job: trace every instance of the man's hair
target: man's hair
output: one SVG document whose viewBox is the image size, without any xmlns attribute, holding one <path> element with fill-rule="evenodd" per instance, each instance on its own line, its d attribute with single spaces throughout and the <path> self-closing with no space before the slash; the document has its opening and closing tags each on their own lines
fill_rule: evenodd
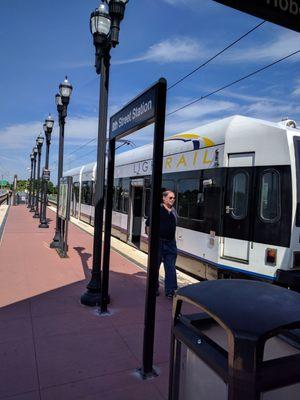
<svg viewBox="0 0 300 400">
<path fill-rule="evenodd" d="M 162 197 L 167 197 L 169 193 L 171 193 L 175 194 L 173 191 L 168 189 L 169 190 L 165 190 L 162 194 Z"/>
</svg>

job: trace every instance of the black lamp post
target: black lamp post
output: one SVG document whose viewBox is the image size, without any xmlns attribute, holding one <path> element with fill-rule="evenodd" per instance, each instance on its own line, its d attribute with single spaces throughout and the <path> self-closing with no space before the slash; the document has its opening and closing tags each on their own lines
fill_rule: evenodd
<svg viewBox="0 0 300 400">
<path fill-rule="evenodd" d="M 29 193 L 28 204 L 28 208 L 31 208 L 32 200 L 32 193 L 33 187 L 32 189 L 33 179 L 33 169 L 34 155 L 32 151 L 30 155 L 31 165 L 30 179 L 29 184 Z"/>
<path fill-rule="evenodd" d="M 32 151 L 33 155 L 33 175 L 32 192 L 32 196 L 31 207 L 30 212 L 35 212 L 35 207 L 36 195 L 35 197 L 36 189 L 36 160 L 38 151 L 37 147 L 34 147 Z"/>
<path fill-rule="evenodd" d="M 59 93 L 55 97 L 57 107 L 59 123 L 59 153 L 58 168 L 57 189 L 57 193 L 59 190 L 59 185 L 61 176 L 62 178 L 63 168 L 63 159 L 64 139 L 64 135 L 65 119 L 67 115 L 67 110 L 73 88 L 66 77 L 63 83 L 59 84 Z M 61 238 L 61 220 L 58 215 L 59 205 L 59 194 L 58 192 L 57 197 L 56 222 L 55 235 L 51 244 L 50 245 L 51 248 L 57 248 L 60 246 Z"/>
<path fill-rule="evenodd" d="M 97 74 L 101 74 L 98 126 L 97 163 L 95 190 L 95 211 L 94 228 L 93 255 L 92 274 L 91 279 L 87 286 L 87 290 L 81 297 L 81 303 L 88 306 L 95 306 L 100 304 L 101 294 L 101 269 L 102 247 L 103 214 L 104 202 L 105 166 L 106 142 L 107 118 L 108 95 L 109 85 L 110 50 L 118 44 L 118 40 L 120 23 L 124 16 L 125 7 L 128 0 L 107 0 L 107 2 L 102 1 L 99 7 L 91 14 L 90 21 L 90 30 L 93 36 L 93 41 L 95 48 L 95 66 Z"/>
<path fill-rule="evenodd" d="M 36 195 L 35 213 L 33 216 L 33 218 L 38 218 L 40 217 L 39 212 L 39 200 L 41 187 L 40 170 L 41 158 L 42 148 L 44 140 L 44 139 L 41 133 L 37 138 L 36 141 L 38 153 L 38 157 L 37 176 Z"/>
<path fill-rule="evenodd" d="M 123 20 L 125 11 L 126 4 L 127 4 L 129 0 L 107 0 L 107 2 L 109 6 L 109 12 L 111 19 L 111 27 L 110 40 L 113 47 L 115 47 L 119 44 L 119 40 L 120 22 Z"/>
<path fill-rule="evenodd" d="M 54 124 L 54 120 L 50 114 L 49 115 L 43 125 L 46 141 L 46 145 L 45 166 L 43 171 L 42 184 L 42 191 L 41 206 L 40 219 L 40 223 L 39 228 L 49 228 L 49 225 L 46 216 L 47 199 L 48 187 L 48 180 L 50 179 L 49 160 L 49 153 L 51 141 L 51 135 L 53 128 Z"/>
</svg>

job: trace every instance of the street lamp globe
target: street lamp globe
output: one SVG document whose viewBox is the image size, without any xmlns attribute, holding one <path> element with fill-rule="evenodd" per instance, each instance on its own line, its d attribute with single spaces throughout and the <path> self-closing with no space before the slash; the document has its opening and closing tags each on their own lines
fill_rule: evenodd
<svg viewBox="0 0 300 400">
<path fill-rule="evenodd" d="M 90 22 L 90 30 L 92 34 L 94 37 L 94 44 L 96 43 L 100 44 L 104 42 L 107 38 L 110 32 L 111 22 L 108 9 L 107 4 L 103 3 L 101 3 L 99 7 L 93 12 L 91 13 Z"/>
<path fill-rule="evenodd" d="M 36 141 L 38 147 L 42 147 L 44 140 L 44 138 L 41 133 L 37 138 Z"/>
<path fill-rule="evenodd" d="M 47 127 L 45 128 L 51 132 L 53 128 L 54 124 L 54 120 L 52 116 L 51 115 L 50 113 L 47 118 L 45 120 L 45 124 L 43 124 Z"/>
<path fill-rule="evenodd" d="M 67 76 L 66 76 L 64 81 L 59 86 L 59 91 L 61 98 L 62 103 L 68 104 L 73 88 L 71 84 L 69 82 Z"/>
<path fill-rule="evenodd" d="M 36 156 L 38 152 L 38 150 L 36 146 L 35 148 L 34 146 L 33 151 L 34 156 Z"/>
<path fill-rule="evenodd" d="M 33 150 L 30 155 L 30 159 L 33 160 L 34 160 L 34 155 Z"/>
</svg>

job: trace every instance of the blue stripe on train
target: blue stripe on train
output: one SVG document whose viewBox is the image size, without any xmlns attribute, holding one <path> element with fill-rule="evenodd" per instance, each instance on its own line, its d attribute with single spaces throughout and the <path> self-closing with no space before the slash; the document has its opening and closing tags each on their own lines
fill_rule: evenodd
<svg viewBox="0 0 300 400">
<path fill-rule="evenodd" d="M 243 273 L 247 275 L 259 278 L 266 279 L 270 281 L 274 281 L 276 277 L 271 277 L 266 275 L 253 272 L 239 268 L 216 263 L 214 262 L 198 256 L 192 255 L 191 254 L 184 251 L 178 249 L 178 254 L 183 254 L 183 255 L 191 257 L 195 259 L 207 263 L 205 264 L 210 264 L 216 267 L 216 268 L 239 272 Z"/>
</svg>

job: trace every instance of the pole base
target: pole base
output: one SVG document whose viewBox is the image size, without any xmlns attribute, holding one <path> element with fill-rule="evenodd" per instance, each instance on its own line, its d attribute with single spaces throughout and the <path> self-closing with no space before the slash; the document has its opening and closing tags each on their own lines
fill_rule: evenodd
<svg viewBox="0 0 300 400">
<path fill-rule="evenodd" d="M 49 224 L 46 222 L 42 222 L 39 224 L 39 228 L 49 228 Z"/>
<path fill-rule="evenodd" d="M 56 248 L 54 249 L 60 248 L 60 241 L 55 241 L 53 240 L 50 244 L 50 248 Z"/>
<path fill-rule="evenodd" d="M 101 295 L 100 291 L 98 292 L 93 292 L 89 290 L 88 290 L 81 296 L 80 300 L 81 304 L 87 306 L 92 307 L 99 306 L 101 302 Z"/>
<path fill-rule="evenodd" d="M 50 248 L 60 248 L 61 246 L 61 239 L 59 231 L 56 231 L 53 240 L 50 245 Z"/>
<path fill-rule="evenodd" d="M 56 248 L 56 250 L 60 258 L 69 258 L 66 251 L 65 251 L 60 248 Z"/>
<path fill-rule="evenodd" d="M 153 367 L 150 372 L 144 372 L 143 368 L 138 368 L 136 371 L 140 376 L 143 380 L 145 380 L 153 378 L 158 377 L 158 374 Z"/>
</svg>

